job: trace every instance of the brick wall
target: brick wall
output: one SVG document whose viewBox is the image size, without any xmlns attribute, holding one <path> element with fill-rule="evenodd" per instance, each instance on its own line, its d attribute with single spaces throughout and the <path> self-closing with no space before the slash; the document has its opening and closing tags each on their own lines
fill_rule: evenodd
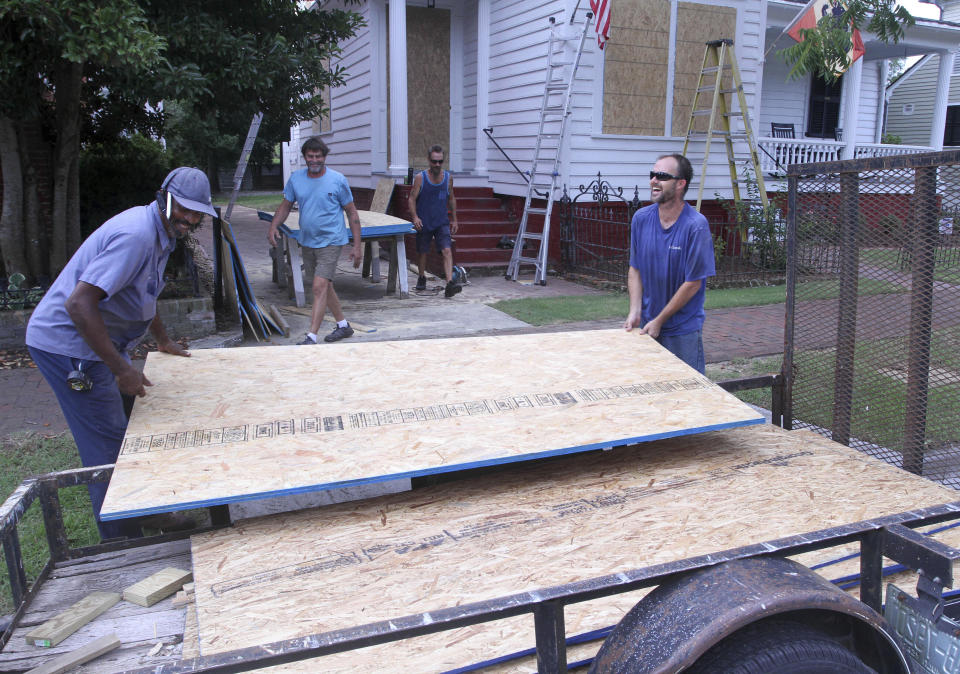
<svg viewBox="0 0 960 674">
<path fill-rule="evenodd" d="M 207 336 L 217 332 L 212 298 L 196 298 L 159 300 L 158 305 L 158 313 L 170 336 L 175 339 L 179 337 L 197 338 Z M 0 348 L 24 348 L 26 326 L 32 312 L 31 310 L 0 311 Z"/>
</svg>

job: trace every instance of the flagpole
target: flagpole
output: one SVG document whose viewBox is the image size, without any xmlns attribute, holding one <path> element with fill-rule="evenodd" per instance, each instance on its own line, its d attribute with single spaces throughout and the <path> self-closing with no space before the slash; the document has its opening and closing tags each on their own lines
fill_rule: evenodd
<svg viewBox="0 0 960 674">
<path fill-rule="evenodd" d="M 810 6 L 811 6 L 818 0 L 810 0 L 807 4 L 802 7 L 800 11 L 795 16 L 784 28 L 775 40 L 772 41 L 770 47 L 764 52 L 763 59 L 765 61 L 767 56 L 780 38 L 789 31 L 806 12 Z"/>
</svg>

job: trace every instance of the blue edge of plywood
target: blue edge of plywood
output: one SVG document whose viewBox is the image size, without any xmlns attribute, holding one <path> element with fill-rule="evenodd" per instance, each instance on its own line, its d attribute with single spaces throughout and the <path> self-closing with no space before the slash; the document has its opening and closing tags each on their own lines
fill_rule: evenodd
<svg viewBox="0 0 960 674">
<path fill-rule="evenodd" d="M 257 500 L 279 496 L 302 494 L 400 479 L 417 477 L 532 460 L 603 449 L 611 449 L 638 443 L 733 428 L 767 423 L 764 417 L 753 419 L 659 433 L 564 448 L 554 449 L 508 457 L 502 457 L 402 472 L 306 486 L 186 502 L 170 505 L 108 513 L 101 512 L 100 517 L 104 521 L 240 502 Z"/>
<path fill-rule="evenodd" d="M 370 227 L 361 227 L 361 239 L 390 236 L 394 236 L 400 234 L 415 234 L 416 231 L 409 222 L 404 224 L 372 226 Z M 299 242 L 299 230 L 292 230 L 283 223 L 279 228 L 288 236 Z M 258 211 L 258 218 L 268 222 L 272 221 L 272 214 L 262 211 Z M 352 232 L 348 231 L 348 240 L 352 240 Z"/>
</svg>

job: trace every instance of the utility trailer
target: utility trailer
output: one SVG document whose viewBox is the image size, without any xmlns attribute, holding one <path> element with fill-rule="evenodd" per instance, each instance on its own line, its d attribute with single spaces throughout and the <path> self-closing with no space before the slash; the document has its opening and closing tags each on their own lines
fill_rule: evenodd
<svg viewBox="0 0 960 674">
<path fill-rule="evenodd" d="M 754 645 L 808 660 L 814 652 L 827 663 L 821 671 L 888 672 L 956 671 L 957 636 L 941 591 L 952 584 L 957 552 L 952 529 L 925 537 L 927 528 L 960 520 L 954 492 L 809 432 L 754 425 L 686 434 L 635 444 L 436 472 L 417 477 L 410 491 L 230 523 L 222 504 L 211 507 L 213 526 L 186 539 L 173 536 L 72 550 L 66 545 L 57 489 L 111 478 L 111 467 L 70 471 L 27 481 L 3 506 L 0 530 L 19 608 L 5 631 L 0 671 L 23 671 L 107 633 L 116 633 L 124 646 L 85 665 L 83 671 L 222 672 L 277 667 L 276 671 L 556 671 L 589 666 L 596 672 L 726 671 Z M 118 590 L 168 565 L 192 569 L 196 589 L 194 603 L 177 609 L 166 599 L 147 610 L 122 601 L 51 650 L 25 645 L 25 633 L 93 590 Z M 36 584 L 26 586 L 14 526 L 34 499 L 42 506 L 52 558 Z M 906 566 L 896 586 L 919 593 L 891 589 L 881 616 L 883 558 Z M 851 573 L 860 574 L 859 600 L 823 579 Z M 589 407 L 602 417 L 634 399 Z M 860 553 L 817 575 L 809 568 Z"/>
</svg>

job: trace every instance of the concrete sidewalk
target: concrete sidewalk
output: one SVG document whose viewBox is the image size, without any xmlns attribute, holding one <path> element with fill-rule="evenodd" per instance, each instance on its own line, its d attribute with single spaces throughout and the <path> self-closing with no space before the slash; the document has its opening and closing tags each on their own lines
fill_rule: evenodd
<svg viewBox="0 0 960 674">
<path fill-rule="evenodd" d="M 597 290 L 552 277 L 545 286 L 509 281 L 500 276 L 472 276 L 461 293 L 447 300 L 437 288 L 442 281 L 428 278 L 428 291 L 402 299 L 385 295 L 387 262 L 381 263 L 383 277 L 378 284 L 362 277 L 359 269 L 353 269 L 344 256 L 334 283 L 347 318 L 357 331 L 350 341 L 375 341 L 497 334 L 619 328 L 623 319 L 571 323 L 556 326 L 534 327 L 487 306 L 502 299 L 602 294 Z M 241 343 L 246 347 L 297 343 L 302 339 L 309 324 L 310 293 L 307 289 L 307 307 L 298 309 L 286 291 L 272 282 L 272 266 L 266 234 L 269 224 L 259 220 L 255 210 L 237 206 L 233 211 L 232 228 L 254 293 L 262 306 L 276 305 L 291 328 L 290 337 L 274 336 L 266 343 L 243 338 L 238 326 L 234 331 L 191 342 L 191 349 L 208 348 Z M 784 305 L 775 305 L 708 311 L 703 333 L 707 363 L 783 353 Z M 61 433 L 67 427 L 52 392 L 35 368 L 20 368 L 0 372 L 0 440 L 18 432 Z M 416 284 L 416 275 L 404 268 L 411 288 Z M 325 335 L 334 325 L 326 321 L 321 330 Z"/>
</svg>

